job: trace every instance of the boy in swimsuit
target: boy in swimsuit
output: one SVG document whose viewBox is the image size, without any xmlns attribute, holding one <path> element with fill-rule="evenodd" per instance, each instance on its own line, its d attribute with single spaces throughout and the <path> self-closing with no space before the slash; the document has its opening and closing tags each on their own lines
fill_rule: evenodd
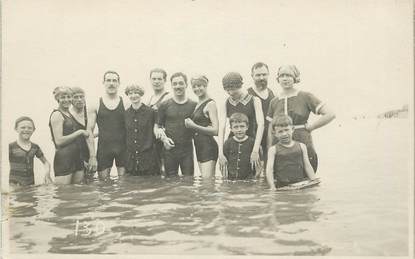
<svg viewBox="0 0 415 259">
<path fill-rule="evenodd" d="M 250 157 L 255 144 L 255 139 L 252 137 L 247 135 L 249 124 L 249 119 L 245 114 L 239 113 L 233 113 L 229 119 L 230 125 L 230 129 L 233 134 L 225 142 L 223 148 L 223 152 L 228 162 L 227 166 L 223 167 L 222 173 L 225 179 L 234 180 L 241 180 L 250 179 L 257 175 L 258 177 L 261 172 L 261 167 L 255 166 L 255 162 L 250 162 Z"/>
<path fill-rule="evenodd" d="M 278 140 L 278 143 L 270 147 L 268 151 L 268 158 L 266 172 L 266 178 L 271 190 L 275 190 L 276 188 L 303 181 L 308 179 L 312 180 L 315 179 L 315 174 L 309 160 L 306 146 L 302 143 L 293 140 L 292 137 L 294 129 L 292 119 L 286 115 L 282 115 L 273 119 L 272 124 L 272 132 Z"/>
<path fill-rule="evenodd" d="M 23 116 L 17 119 L 15 123 L 15 129 L 18 135 L 17 140 L 9 144 L 9 159 L 10 165 L 9 184 L 13 185 L 22 186 L 31 185 L 35 184 L 34 169 L 34 157 L 36 156 L 44 165 L 45 176 L 44 183 L 52 182 L 52 178 L 50 174 L 50 164 L 45 157 L 42 151 L 38 145 L 30 141 L 30 139 L 35 130 L 35 126 L 33 121 L 31 118 Z M 8 191 L 7 187 L 6 191 Z"/>
<path fill-rule="evenodd" d="M 126 173 L 133 175 L 156 175 L 160 173 L 158 161 L 156 160 L 155 139 L 153 132 L 153 128 L 155 123 L 155 111 L 141 102 L 141 99 L 144 94 L 144 90 L 138 85 L 130 85 L 125 89 L 125 93 L 128 97 L 132 105 L 126 110 L 125 115 L 126 141 L 127 150 L 126 163 Z"/>
</svg>

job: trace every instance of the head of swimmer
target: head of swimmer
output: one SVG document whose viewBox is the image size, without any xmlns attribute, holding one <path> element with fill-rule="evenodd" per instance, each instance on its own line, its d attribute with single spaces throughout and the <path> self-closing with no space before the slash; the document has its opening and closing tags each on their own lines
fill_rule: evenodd
<svg viewBox="0 0 415 259">
<path fill-rule="evenodd" d="M 185 96 L 186 92 L 187 84 L 187 77 L 184 73 L 180 72 L 177 72 L 172 75 L 170 79 L 174 95 L 178 97 L 182 97 Z"/>
<path fill-rule="evenodd" d="M 109 95 L 115 95 L 118 93 L 118 89 L 120 84 L 120 77 L 118 73 L 114 71 L 108 71 L 104 73 L 103 80 L 103 84 L 105 88 L 106 93 Z"/>
</svg>

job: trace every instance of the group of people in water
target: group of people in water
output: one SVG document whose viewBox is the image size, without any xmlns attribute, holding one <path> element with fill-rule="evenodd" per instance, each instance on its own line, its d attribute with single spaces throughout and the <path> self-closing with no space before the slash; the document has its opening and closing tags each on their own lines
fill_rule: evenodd
<svg viewBox="0 0 415 259">
<path fill-rule="evenodd" d="M 22 186 L 34 184 L 33 160 L 36 155 L 44 164 L 46 181 L 61 184 L 82 183 L 97 171 L 99 180 L 109 180 L 114 160 L 119 178 L 125 175 L 160 175 L 165 178 L 179 175 L 179 168 L 183 176 L 194 176 L 194 149 L 202 178 L 214 177 L 217 162 L 225 180 L 243 180 L 258 177 L 264 172 L 271 189 L 309 179 L 314 179 L 318 164 L 318 157 L 313 145 L 311 132 L 329 123 L 336 117 L 329 107 L 312 94 L 298 89 L 295 85 L 300 82 L 300 74 L 296 66 L 280 66 L 275 77 L 282 89 L 278 95 L 268 88 L 269 69 L 266 63 L 258 62 L 251 67 L 251 75 L 255 85 L 245 90 L 242 76 L 236 72 L 227 73 L 222 80 L 223 89 L 229 95 L 225 102 L 218 105 L 208 94 L 209 79 L 201 74 L 188 79 L 182 71 L 172 74 L 169 79 L 172 91 L 168 92 L 165 85 L 168 80 L 166 71 L 157 68 L 150 71 L 149 76 L 154 93 L 144 101 L 144 89 L 137 84 L 127 85 L 124 91 L 129 100 L 124 100 L 120 95 L 120 75 L 114 71 L 107 71 L 103 76 L 104 93 L 97 102 L 86 106 L 84 90 L 78 87 L 58 87 L 52 92 L 59 106 L 51 112 L 49 123 L 52 140 L 55 146 L 53 169 L 55 177 L 51 177 L 50 165 L 40 147 L 29 140 L 35 129 L 35 122 L 30 117 L 19 117 L 15 123 L 15 129 L 18 135 L 17 140 L 9 144 L 9 157 L 10 165 L 9 184 Z M 197 98 L 197 102 L 188 98 L 186 92 L 189 83 Z M 314 123 L 307 123 L 311 112 L 320 116 Z M 226 127 L 230 127 L 230 134 L 225 137 Z"/>
</svg>

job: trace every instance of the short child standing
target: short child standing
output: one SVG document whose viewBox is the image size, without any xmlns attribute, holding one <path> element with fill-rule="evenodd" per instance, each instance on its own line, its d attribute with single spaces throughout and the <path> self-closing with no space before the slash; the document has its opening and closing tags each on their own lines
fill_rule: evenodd
<svg viewBox="0 0 415 259">
<path fill-rule="evenodd" d="M 126 144 L 127 148 L 126 173 L 133 175 L 158 175 L 160 172 L 158 162 L 156 158 L 155 141 L 155 137 L 153 133 L 153 129 L 155 122 L 155 111 L 141 102 L 141 99 L 144 94 L 144 90 L 138 85 L 130 85 L 125 89 L 125 93 L 128 97 L 132 105 L 125 111 Z"/>
<path fill-rule="evenodd" d="M 266 175 L 268 183 L 271 189 L 275 190 L 276 188 L 310 179 L 311 180 L 315 179 L 315 174 L 308 158 L 307 148 L 306 148 L 305 144 L 295 141 L 292 138 L 294 128 L 293 123 L 290 117 L 286 115 L 282 115 L 273 119 L 272 124 L 272 131 L 275 137 L 279 140 L 278 143 L 270 147 L 268 151 L 268 161 L 266 171 Z"/>
<path fill-rule="evenodd" d="M 254 147 L 255 141 L 252 137 L 247 135 L 249 124 L 249 119 L 245 114 L 239 113 L 235 113 L 230 116 L 229 122 L 232 135 L 225 142 L 223 148 L 223 153 L 228 162 L 222 173 L 226 179 L 233 180 L 240 180 L 251 179 L 256 175 L 258 176 L 262 169 L 254 166 L 250 159 L 251 154 Z"/>
<path fill-rule="evenodd" d="M 41 149 L 38 145 L 30 141 L 30 139 L 35 129 L 34 123 L 32 119 L 24 116 L 17 119 L 15 123 L 15 129 L 18 134 L 17 140 L 9 144 L 9 156 L 10 168 L 9 183 L 15 185 L 25 186 L 34 184 L 34 158 L 35 156 L 44 164 L 45 178 L 45 182 L 52 182 L 52 179 L 50 175 L 50 166 Z"/>
</svg>

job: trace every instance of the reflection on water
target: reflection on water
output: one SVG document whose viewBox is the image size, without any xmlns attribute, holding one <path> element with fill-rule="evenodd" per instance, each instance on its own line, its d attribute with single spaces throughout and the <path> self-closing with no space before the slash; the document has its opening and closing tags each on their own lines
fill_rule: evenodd
<svg viewBox="0 0 415 259">
<path fill-rule="evenodd" d="M 331 248 L 300 236 L 308 229 L 302 227 L 301 222 L 315 222 L 323 213 L 316 208 L 315 204 L 319 201 L 317 189 L 286 193 L 271 193 L 267 190 L 265 180 L 241 182 L 224 182 L 220 179 L 208 181 L 197 178 L 179 178 L 164 180 L 158 178 L 127 176 L 112 184 L 96 183 L 88 185 L 58 186 L 44 186 L 28 188 L 25 192 L 11 195 L 11 252 L 38 253 L 46 252 L 57 253 L 135 253 L 222 254 L 264 254 L 284 255 L 295 254 L 299 255 L 326 254 Z"/>
<path fill-rule="evenodd" d="M 264 178 L 257 181 L 226 182 L 219 179 L 203 180 L 199 177 L 163 179 L 152 177 L 136 177 L 128 176 L 111 183 L 94 182 L 87 185 L 29 187 L 23 191 L 11 193 L 9 199 L 10 253 L 91 253 L 114 254 L 191 254 L 246 255 L 408 255 L 408 163 L 409 159 L 408 144 L 408 132 L 403 124 L 385 122 L 381 125 L 365 122 L 354 122 L 350 125 L 344 124 L 330 135 L 325 132 L 324 139 L 316 134 L 318 139 L 324 140 L 318 147 L 321 163 L 319 172 L 322 182 L 319 186 L 305 190 L 273 193 L 268 190 Z M 357 126 L 360 130 L 358 139 L 353 132 Z"/>
</svg>

